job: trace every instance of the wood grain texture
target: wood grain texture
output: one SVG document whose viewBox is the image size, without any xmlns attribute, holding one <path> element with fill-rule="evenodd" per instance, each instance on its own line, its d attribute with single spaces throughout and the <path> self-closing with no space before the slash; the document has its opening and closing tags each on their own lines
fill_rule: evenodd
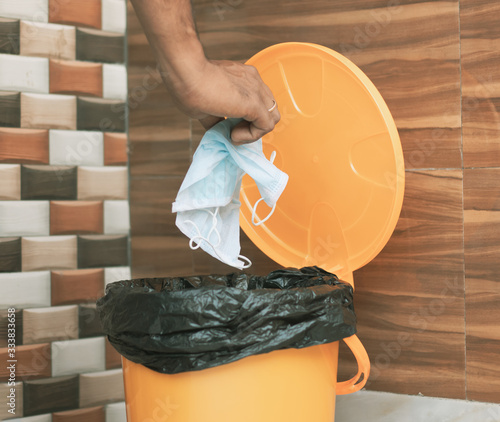
<svg viewBox="0 0 500 422">
<path fill-rule="evenodd" d="M 77 126 L 78 130 L 91 130 L 114 132 L 125 132 L 125 103 L 118 100 L 110 100 L 86 98 L 79 97 L 77 101 Z"/>
<path fill-rule="evenodd" d="M 78 306 L 74 305 L 62 306 L 43 308 L 27 309 L 23 309 L 23 334 L 24 344 L 32 344 L 41 343 L 59 340 L 74 339 L 78 338 Z"/>
<path fill-rule="evenodd" d="M 0 162 L 8 163 L 49 164 L 49 151 L 48 130 L 9 128 L 0 128 Z"/>
<path fill-rule="evenodd" d="M 129 52 L 128 59 L 129 113 L 129 134 L 131 142 L 142 141 L 176 141 L 189 139 L 190 133 L 189 119 L 175 105 L 171 97 L 163 84 L 157 63 L 139 22 L 130 3 L 128 3 L 128 20 L 127 37 Z"/>
<path fill-rule="evenodd" d="M 123 376 L 121 368 L 97 373 L 85 374 L 80 375 L 80 402 L 81 406 L 92 406 L 125 400 L 124 399 Z"/>
<path fill-rule="evenodd" d="M 102 406 L 94 407 L 72 410 L 61 412 L 54 412 L 52 415 L 52 422 L 106 422 L 104 407 Z"/>
<path fill-rule="evenodd" d="M 13 54 L 19 54 L 20 46 L 20 40 L 19 42 L 20 34 L 20 21 L 16 19 L 12 19 L 0 18 L 0 53 Z"/>
<path fill-rule="evenodd" d="M 20 26 L 20 54 L 24 56 L 37 56 L 58 59 L 74 60 L 76 47 L 76 32 L 75 27 L 64 25 L 50 24 L 35 22 L 21 21 Z"/>
<path fill-rule="evenodd" d="M 0 179 L 2 182 L 0 185 L 0 200 L 19 200 L 21 195 L 20 174 L 20 166 L 12 164 L 0 164 Z"/>
<path fill-rule="evenodd" d="M 76 199 L 77 195 L 77 167 L 62 166 L 22 165 L 21 170 L 21 199 L 43 199 L 66 200 Z"/>
<path fill-rule="evenodd" d="M 136 235 L 131 238 L 132 278 L 168 276 L 174 276 L 194 274 L 193 269 L 192 252 L 188 245 L 189 239 L 183 235 L 161 236 L 142 236 Z"/>
<path fill-rule="evenodd" d="M 101 0 L 86 0 L 83 2 L 76 2 L 73 0 L 49 0 L 49 22 L 96 28 L 101 28 Z"/>
<path fill-rule="evenodd" d="M 465 398 L 464 276 L 463 265 L 463 242 L 462 172 L 458 170 L 406 172 L 406 189 L 402 212 L 394 233 L 388 244 L 374 260 L 354 273 L 356 312 L 358 316 L 358 334 L 367 349 L 372 361 L 372 370 L 368 389 L 390 391 L 406 394 L 423 394 L 427 396 Z M 346 379 L 353 370 L 351 354 L 341 353 L 338 379 Z"/>
<path fill-rule="evenodd" d="M 33 271 L 51 269 L 55 270 L 60 269 L 77 269 L 77 247 L 76 236 L 49 236 L 47 237 L 42 236 L 38 237 L 22 237 L 22 271 Z"/>
<path fill-rule="evenodd" d="M 44 344 L 26 345 L 16 347 L 16 357 L 17 361 L 16 370 L 16 380 L 26 380 L 50 377 L 51 371 L 51 351 L 49 342 Z M 10 372 L 7 371 L 6 364 L 5 367 L 0 369 L 0 380 L 5 383 L 8 380 Z M 7 362 L 8 357 L 7 348 L 2 348 L 0 351 L 0 355 L 3 362 Z"/>
<path fill-rule="evenodd" d="M 7 347 L 8 343 L 8 333 L 13 331 L 8 331 L 8 328 L 13 328 L 11 327 L 13 326 L 8 324 L 15 324 L 15 342 L 16 346 L 23 344 L 23 309 L 17 309 L 14 313 L 14 318 L 11 317 L 12 313 L 7 310 L 0 310 L 0 348 Z"/>
<path fill-rule="evenodd" d="M 23 415 L 23 382 L 16 382 L 13 387 L 15 388 L 16 392 L 16 406 L 15 417 L 21 418 Z M 0 416 L 1 420 L 5 420 L 13 417 L 13 415 L 9 412 L 10 406 L 4 405 L 0 410 Z M 11 386 L 6 383 L 2 383 L 4 384 L 0 384 L 0 395 L 3 397 L 9 396 L 11 392 L 10 390 Z"/>
<path fill-rule="evenodd" d="M 128 236 L 118 236 L 106 235 L 102 236 L 96 235 L 82 235 L 78 237 L 78 268 L 92 268 L 101 267 L 124 266 L 128 265 Z"/>
<path fill-rule="evenodd" d="M 100 321 L 99 317 L 96 310 L 96 303 L 90 303 L 88 304 L 82 304 L 78 305 L 78 317 L 79 337 L 82 338 L 104 336 L 103 330 Z"/>
<path fill-rule="evenodd" d="M 76 304 L 83 303 L 94 302 L 104 294 L 104 269 L 88 269 L 86 270 L 53 271 L 51 275 L 51 302 L 52 306 L 57 305 Z"/>
<path fill-rule="evenodd" d="M 103 93 L 103 84 L 102 65 L 97 63 L 89 63 L 78 61 L 71 61 L 50 59 L 49 66 L 50 83 L 49 90 L 50 93 L 65 94 L 86 95 L 98 97 L 102 97 Z"/>
<path fill-rule="evenodd" d="M 113 133 L 106 132 L 104 135 L 104 166 L 119 165 L 123 166 L 128 164 L 128 156 L 127 135 L 120 133 Z"/>
<path fill-rule="evenodd" d="M 20 127 L 21 123 L 21 106 L 20 93 L 16 92 L 0 91 L 0 126 L 5 127 Z"/>
<path fill-rule="evenodd" d="M 464 196 L 466 303 L 467 363 L 467 399 L 500 402 L 500 364 L 496 358 L 500 352 L 500 285 L 498 278 L 500 267 L 500 168 L 482 169 L 464 170 Z"/>
<path fill-rule="evenodd" d="M 127 168 L 115 166 L 111 167 L 82 167 L 78 167 L 78 200 L 85 200 L 120 199 L 128 199 L 128 179 Z"/>
<path fill-rule="evenodd" d="M 50 306 L 50 271 L 32 271 L 30 272 L 18 272 L 0 273 L 0 309 L 6 309 L 13 307 L 20 309 L 34 307 L 45 307 Z"/>
<path fill-rule="evenodd" d="M 57 356 L 57 359 L 53 359 L 52 366 L 52 377 L 56 377 L 73 374 L 77 374 L 89 372 L 103 371 L 105 367 L 105 354 L 104 337 L 91 338 L 74 340 L 70 340 L 63 342 L 56 341 L 51 344 L 53 356 Z"/>
<path fill-rule="evenodd" d="M 102 201 L 50 201 L 50 235 L 73 234 L 103 234 L 103 205 Z"/>
<path fill-rule="evenodd" d="M 171 204 L 174 201 L 183 179 L 179 177 L 172 177 L 170 178 L 140 179 L 132 178 L 131 183 L 130 197 L 131 205 L 130 210 L 132 235 L 176 235 L 180 233 L 175 225 L 176 214 L 171 213 Z"/>
<path fill-rule="evenodd" d="M 60 95 L 52 94 L 48 95 L 40 94 L 27 94 L 23 93 L 21 96 L 21 127 L 26 128 L 68 129 L 72 130 L 76 129 L 76 97 L 68 95 Z"/>
<path fill-rule="evenodd" d="M 188 140 L 190 136 L 190 129 L 189 118 L 177 108 L 162 82 L 160 74 L 152 57 L 144 64 L 138 64 L 136 59 L 128 65 L 129 109 L 129 135 L 131 142 L 148 141 L 177 141 Z M 141 48 L 146 51 L 150 50 L 148 45 L 142 43 Z M 129 35 L 129 39 L 133 39 L 134 35 Z"/>
<path fill-rule="evenodd" d="M 88 29 L 84 29 L 76 28 L 76 56 L 77 60 L 91 61 L 109 63 L 124 63 L 125 57 L 124 35 L 110 32 Z"/>
<path fill-rule="evenodd" d="M 462 75 L 463 97 L 462 105 L 463 121 L 463 150 L 465 167 L 497 167 L 500 160 L 500 89 L 498 83 L 500 72 L 498 65 L 500 58 L 500 53 L 497 47 L 500 37 L 500 32 L 497 24 L 500 7 L 498 3 L 492 0 L 475 1 L 471 0 L 461 0 L 460 4 Z"/>
<path fill-rule="evenodd" d="M 132 143 L 130 160 L 131 172 L 132 177 L 165 176 L 184 176 L 189 168 L 190 162 L 190 144 L 189 140 L 180 140 L 178 141 L 173 140 L 169 141 L 141 141 Z"/>
<path fill-rule="evenodd" d="M 7 90 L 24 92 L 49 93 L 49 84 L 48 59 L 39 57 L 28 57 L 6 54 L 0 54 L 0 90 Z"/>
<path fill-rule="evenodd" d="M 121 358 L 121 356 L 111 344 L 107 338 L 106 339 L 105 349 L 106 357 L 106 368 L 107 370 L 111 369 L 120 368 L 122 367 Z"/>
<path fill-rule="evenodd" d="M 70 376 L 68 377 L 50 378 L 41 380 L 27 381 L 24 384 L 24 415 L 27 416 L 67 410 L 73 409 L 78 407 L 78 376 Z"/>
<path fill-rule="evenodd" d="M 16 272 L 21 270 L 21 239 L 18 237 L 4 237 L 0 239 L 0 272 Z"/>
<path fill-rule="evenodd" d="M 240 238 L 241 254 L 248 258 L 253 263 L 249 270 L 251 274 L 262 275 L 266 275 L 282 267 L 259 250 L 245 234 L 241 229 L 240 232 Z M 193 272 L 196 274 L 226 274 L 234 272 L 234 268 L 225 264 L 203 251 L 199 249 L 192 252 L 193 258 Z"/>
<path fill-rule="evenodd" d="M 0 236 L 45 236 L 49 234 L 49 205 L 48 201 L 0 201 Z"/>
</svg>

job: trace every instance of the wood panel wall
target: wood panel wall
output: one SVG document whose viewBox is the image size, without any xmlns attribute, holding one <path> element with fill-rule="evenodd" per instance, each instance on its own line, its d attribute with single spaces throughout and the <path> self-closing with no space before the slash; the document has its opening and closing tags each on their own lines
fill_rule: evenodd
<svg viewBox="0 0 500 422">
<path fill-rule="evenodd" d="M 404 149 L 407 185 L 401 218 L 388 245 L 375 260 L 355 273 L 355 303 L 359 321 L 359 334 L 372 359 L 373 371 L 367 388 L 375 390 L 495 402 L 500 402 L 500 203 L 500 30 L 497 24 L 500 14 L 500 7 L 495 0 L 460 0 L 438 1 L 403 0 L 311 1 L 277 0 L 271 3 L 265 0 L 195 0 L 194 4 L 198 29 L 208 57 L 215 59 L 245 60 L 263 48 L 284 41 L 316 42 L 345 54 L 368 75 L 383 95 L 396 121 Z M 174 275 L 233 271 L 201 252 L 193 252 L 175 226 L 171 206 L 203 131 L 198 123 L 178 112 L 160 81 L 156 65 L 133 11 L 129 6 L 129 99 L 130 111 L 132 267 L 133 276 Z M 242 236 L 242 251 L 253 260 L 252 273 L 264 274 L 279 267 Z M 351 356 L 342 350 L 339 378 L 346 378 L 355 370 Z"/>
</svg>

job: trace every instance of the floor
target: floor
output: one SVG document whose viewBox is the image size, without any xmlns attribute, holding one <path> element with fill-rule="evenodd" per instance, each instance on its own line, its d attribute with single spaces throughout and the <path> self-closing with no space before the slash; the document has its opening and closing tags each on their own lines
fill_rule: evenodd
<svg viewBox="0 0 500 422">
<path fill-rule="evenodd" d="M 408 396 L 396 394 L 368 391 L 361 391 L 357 393 L 345 396 L 337 396 L 335 422 L 354 422 L 366 420 L 373 422 L 493 422 L 500 422 L 500 405 L 496 404 L 424 397 L 420 396 Z"/>
</svg>

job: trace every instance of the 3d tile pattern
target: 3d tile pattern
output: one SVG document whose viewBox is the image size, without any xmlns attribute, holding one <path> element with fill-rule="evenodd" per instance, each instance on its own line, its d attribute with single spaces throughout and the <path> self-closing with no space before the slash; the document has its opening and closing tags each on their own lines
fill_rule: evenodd
<svg viewBox="0 0 500 422">
<path fill-rule="evenodd" d="M 122 383 L 123 374 L 121 369 L 114 369 L 116 370 L 111 370 L 80 375 L 80 387 L 79 391 L 80 397 L 80 405 L 84 407 L 100 405 L 112 402 L 120 401 L 124 399 L 123 382 Z M 111 396 L 109 392 L 113 392 Z"/>
<path fill-rule="evenodd" d="M 50 93 L 66 94 L 85 95 L 89 96 L 102 97 L 103 89 L 103 82 L 102 65 L 98 63 L 75 62 L 62 60 L 56 60 L 52 59 L 49 61 L 50 83 Z"/>
<path fill-rule="evenodd" d="M 48 131 L 41 129 L 0 128 L 0 163 L 16 163 L 39 164 L 49 164 L 49 151 L 48 147 L 49 143 Z"/>
<path fill-rule="evenodd" d="M 49 378 L 24 382 L 24 415 L 26 416 L 46 413 L 50 412 L 67 410 L 77 408 L 79 403 L 78 396 L 79 379 L 77 375 L 63 377 Z"/>
<path fill-rule="evenodd" d="M 76 233 L 81 234 L 103 234 L 103 201 L 50 201 L 50 234 L 52 235 Z"/>
<path fill-rule="evenodd" d="M 51 276 L 51 302 L 52 306 L 69 304 L 92 303 L 104 294 L 104 269 L 99 269 L 70 270 L 62 271 L 52 271 Z"/>
<path fill-rule="evenodd" d="M 18 309 L 13 312 L 10 312 L 6 309 L 3 310 L 0 310 L 0 348 L 7 347 L 8 343 L 9 324 L 12 324 L 12 314 L 14 314 L 15 323 L 16 327 L 15 334 L 15 345 L 23 345 L 23 336 L 22 338 L 23 330 L 22 331 L 23 323 L 23 309 Z M 110 355 L 110 363 L 112 362 L 112 358 Z M 108 363 L 106 367 L 108 368 Z"/>
<path fill-rule="evenodd" d="M 87 0 L 84 2 L 80 2 L 76 8 L 74 0 L 49 0 L 49 22 L 57 23 L 70 24 L 87 27 L 100 28 L 101 26 L 101 0 Z"/>
<path fill-rule="evenodd" d="M 7 54 L 0 54 L 0 90 L 11 90 L 25 92 L 29 92 L 48 93 L 48 84 L 49 80 L 48 73 L 49 69 L 47 59 L 36 57 L 29 57 Z"/>
<path fill-rule="evenodd" d="M 71 26 L 25 21 L 20 21 L 20 50 L 15 54 L 20 54 L 24 56 L 35 56 L 59 59 L 74 60 L 76 48 L 76 28 Z"/>
<path fill-rule="evenodd" d="M 52 422 L 105 422 L 105 411 L 104 406 L 98 406 L 96 407 L 92 407 L 74 410 L 65 411 L 61 412 L 54 412 L 52 415 Z"/>
<path fill-rule="evenodd" d="M 128 157 L 127 138 L 125 134 L 115 133 L 104 133 L 104 165 L 108 166 L 113 165 L 126 165 L 128 161 Z"/>
<path fill-rule="evenodd" d="M 95 303 L 91 303 L 89 304 L 82 304 L 78 305 L 78 317 L 79 337 L 82 338 L 102 336 L 104 335 L 100 321 L 96 309 Z"/>
<path fill-rule="evenodd" d="M 16 367 L 16 379 L 22 380 L 27 379 L 37 379 L 50 377 L 52 360 L 51 352 L 49 343 L 45 343 L 41 344 L 27 345 L 16 346 L 16 357 L 18 364 Z M 10 378 L 10 373 L 7 369 L 7 364 L 4 368 L 0 368 L 0 378 L 1 382 L 5 382 Z M 0 351 L 0 357 L 4 363 L 9 359 L 8 349 L 3 347 Z"/>
<path fill-rule="evenodd" d="M 42 343 L 55 340 L 59 340 L 74 339 L 78 338 L 78 305 L 71 305 L 69 306 L 60 306 L 54 307 L 23 309 L 23 316 L 24 327 L 23 332 L 23 344 L 31 344 Z"/>
<path fill-rule="evenodd" d="M 105 368 L 105 346 L 104 337 L 93 338 L 51 342 L 52 354 L 58 358 L 53 360 L 52 369 L 52 376 L 55 377 L 64 375 L 75 374 L 97 371 L 103 371 Z"/>
<path fill-rule="evenodd" d="M 17 374 L 16 392 L 17 414 L 1 413 L 0 418 L 37 422 L 116 422 L 124 420 L 123 391 L 120 356 L 103 335 L 95 307 L 95 300 L 103 295 L 106 283 L 131 277 L 129 268 L 128 154 L 126 127 L 127 75 L 125 60 L 126 0 L 1 0 L 0 5 L 0 359 L 7 360 L 8 314 L 15 315 Z M 5 364 L 0 370 L 0 393 L 6 391 L 7 370 Z"/>
<path fill-rule="evenodd" d="M 6 397 L 12 394 L 11 388 L 14 388 L 15 393 L 15 411 L 10 405 L 10 398 L 9 401 L 9 405 L 4 405 L 0 410 L 0 419 L 3 420 L 8 419 L 14 417 L 19 418 L 23 416 L 23 382 L 15 382 L 13 387 L 5 383 L 0 383 L 0 393 L 1 397 Z M 14 410 L 15 414 L 10 413 L 9 410 Z"/>
<path fill-rule="evenodd" d="M 0 53 L 13 54 L 19 54 L 20 48 L 20 42 L 19 38 L 20 30 L 20 21 L 13 19 L 0 18 Z"/>
<path fill-rule="evenodd" d="M 19 92 L 5 91 L 0 91 L 0 127 L 20 127 L 21 121 L 21 95 Z"/>
</svg>

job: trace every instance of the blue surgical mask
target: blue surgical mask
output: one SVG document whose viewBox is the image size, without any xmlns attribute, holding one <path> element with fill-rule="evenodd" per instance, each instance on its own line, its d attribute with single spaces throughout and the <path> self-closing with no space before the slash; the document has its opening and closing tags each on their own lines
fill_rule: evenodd
<svg viewBox="0 0 500 422">
<path fill-rule="evenodd" d="M 190 240 L 189 244 L 192 249 L 200 248 L 221 261 L 238 269 L 247 268 L 251 265 L 250 260 L 240 254 L 239 226 L 240 192 L 242 177 L 246 173 L 254 179 L 262 197 L 254 206 L 252 222 L 258 226 L 268 219 L 288 181 L 288 175 L 280 170 L 264 156 L 261 139 L 252 143 L 236 146 L 231 143 L 230 138 L 231 129 L 241 119 L 226 119 L 207 131 L 198 147 L 171 210 L 177 214 L 176 225 Z M 271 213 L 264 219 L 255 222 L 255 210 L 261 199 L 272 208 Z"/>
</svg>

